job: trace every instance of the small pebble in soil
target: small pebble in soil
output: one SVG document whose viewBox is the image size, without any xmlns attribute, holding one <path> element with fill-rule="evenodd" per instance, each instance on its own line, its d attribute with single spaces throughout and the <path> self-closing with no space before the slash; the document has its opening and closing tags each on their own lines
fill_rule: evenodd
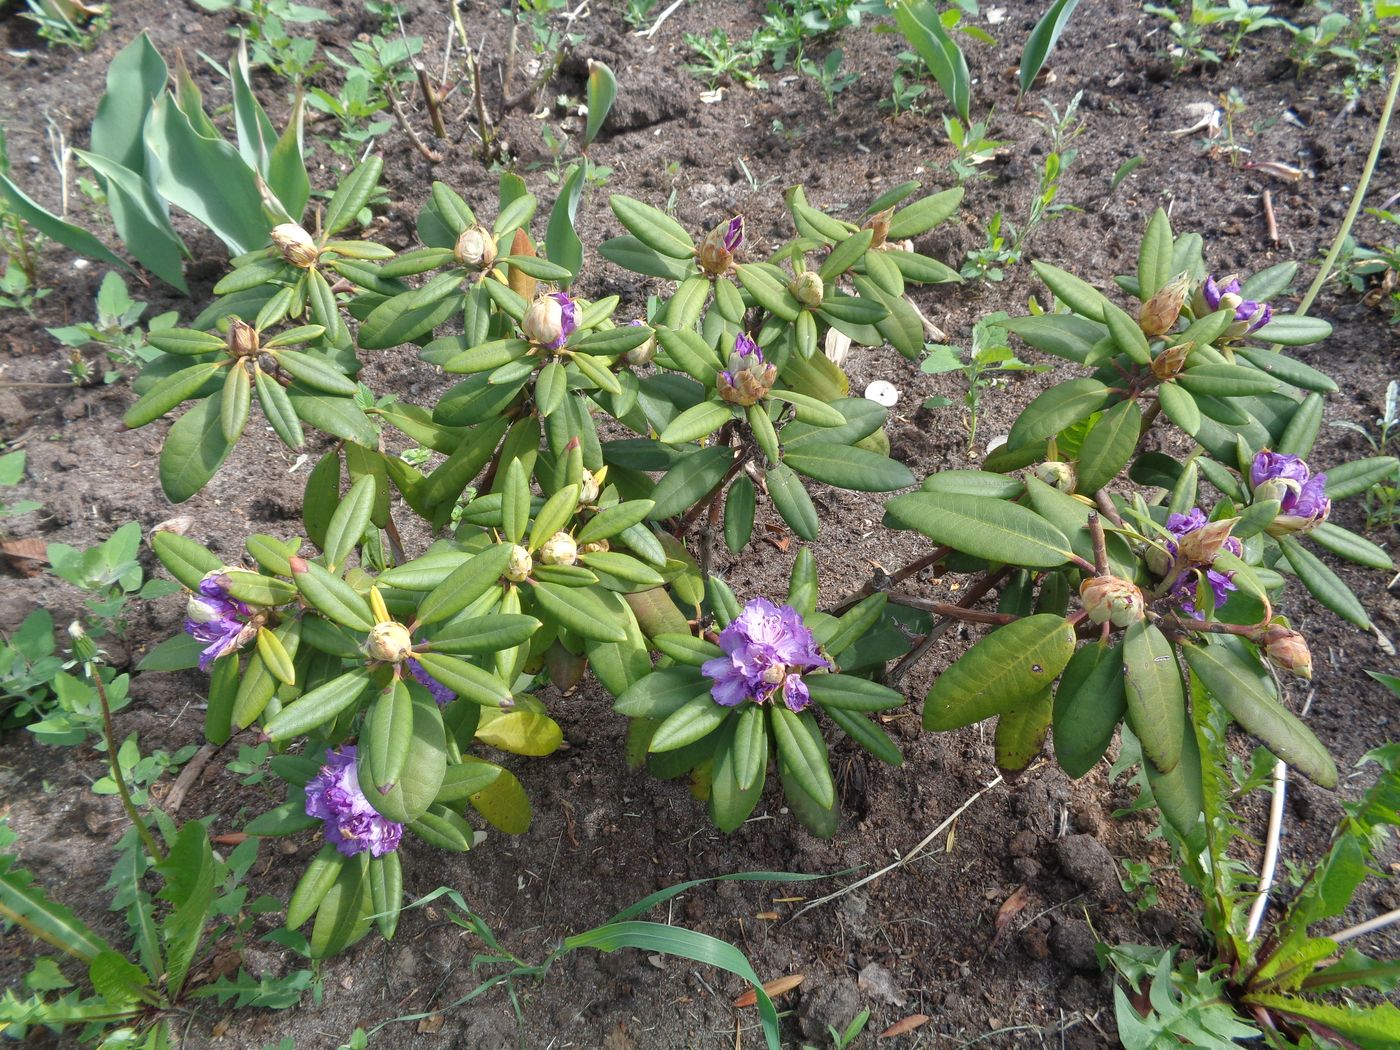
<svg viewBox="0 0 1400 1050">
<path fill-rule="evenodd" d="M 1079 972 L 1097 971 L 1099 966 L 1095 948 L 1095 938 L 1087 922 L 1080 919 L 1068 919 L 1053 926 L 1048 940 L 1049 946 L 1058 961 L 1067 969 Z"/>
<path fill-rule="evenodd" d="M 1037 927 L 1028 927 L 1020 932 L 1019 941 L 1022 951 L 1029 957 L 1036 960 L 1045 960 L 1049 955 L 1049 944 L 1045 933 Z"/>
<path fill-rule="evenodd" d="M 804 988 L 798 1012 L 803 1033 L 811 1040 L 829 1039 L 828 1026 L 841 1031 L 862 1008 L 861 994 L 855 983 L 848 980 L 819 982 L 809 991 Z"/>
</svg>

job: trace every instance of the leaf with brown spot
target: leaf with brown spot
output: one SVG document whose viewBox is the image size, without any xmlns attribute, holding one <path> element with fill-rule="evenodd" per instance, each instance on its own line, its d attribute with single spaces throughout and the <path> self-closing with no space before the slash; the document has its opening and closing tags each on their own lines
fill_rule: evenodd
<svg viewBox="0 0 1400 1050">
<path fill-rule="evenodd" d="M 770 980 L 763 984 L 763 988 L 770 998 L 775 998 L 799 986 L 805 979 L 805 975 L 799 974 L 792 974 Z M 756 991 L 750 989 L 735 999 L 733 1005 L 740 1008 L 754 1006 L 757 1001 Z"/>
<path fill-rule="evenodd" d="M 876 1039 L 891 1039 L 908 1033 L 927 1023 L 931 1019 L 927 1014 L 917 1013 L 906 1017 L 895 1023 L 878 1035 Z"/>
</svg>

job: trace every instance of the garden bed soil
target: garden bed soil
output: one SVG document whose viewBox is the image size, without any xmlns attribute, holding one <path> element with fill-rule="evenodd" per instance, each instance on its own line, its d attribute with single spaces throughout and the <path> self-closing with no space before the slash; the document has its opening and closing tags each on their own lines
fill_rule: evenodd
<svg viewBox="0 0 1400 1050">
<path fill-rule="evenodd" d="M 653 890 L 684 880 L 754 870 L 842 874 L 811 884 L 710 882 L 650 915 L 739 944 L 763 978 L 802 973 L 805 983 L 783 997 L 785 1045 L 826 1045 L 824 1030 L 871 1008 L 864 1046 L 890 1024 L 917 1012 L 931 1019 L 889 1047 L 1114 1046 L 1111 982 L 1094 959 L 1094 938 L 1194 947 L 1197 906 L 1168 869 L 1160 872 L 1161 902 L 1145 910 L 1120 889 L 1115 856 L 1171 867 L 1148 816 L 1113 817 L 1134 795 L 1100 768 L 1072 783 L 1047 758 L 1013 784 L 997 783 L 986 727 L 933 736 L 919 730 L 920 701 L 931 680 L 981 629 L 957 631 L 903 683 L 911 702 L 888 723 L 908 757 L 899 770 L 861 760 L 843 737 L 833 752 L 844 773 L 845 817 L 829 842 L 800 830 L 771 788 L 751 820 L 731 836 L 717 832 L 683 782 L 658 782 L 624 763 L 625 724 L 597 684 L 541 693 L 567 744 L 548 759 L 509 759 L 536 807 L 532 829 L 514 839 L 497 833 L 460 858 L 409 843 L 403 863 L 409 897 L 452 886 L 520 958 L 531 960 Z M 1167 206 L 1177 231 L 1200 231 L 1214 272 L 1252 272 L 1291 258 L 1304 262 L 1300 287 L 1335 231 L 1365 158 L 1383 97 L 1378 87 L 1346 107 L 1327 73 L 1294 79 L 1281 33 L 1257 33 L 1225 68 L 1171 75 L 1164 24 L 1125 0 L 1086 4 L 1053 55 L 1054 78 L 1018 108 L 1009 67 L 1042 4 L 1011 0 L 994 49 L 971 44 L 974 106 L 1005 145 L 954 219 L 920 240 L 920 249 L 956 265 L 997 210 L 1024 219 L 1048 142 L 1035 123 L 1079 94 L 1084 130 L 1059 198 L 1080 208 L 1038 230 L 1030 252 L 1100 284 L 1133 267 L 1138 236 L 1154 207 Z M 782 190 L 800 183 L 814 204 L 851 217 L 878 193 L 913 177 L 931 191 L 950 185 L 948 144 L 937 113 L 890 116 L 880 108 L 902 40 L 862 29 L 843 33 L 844 69 L 863 73 L 829 108 L 813 79 L 769 72 L 764 92 L 729 85 L 715 102 L 687 72 L 684 34 L 722 25 L 735 40 L 759 25 L 763 4 L 689 0 L 649 40 L 631 33 L 616 4 L 584 5 L 573 29 L 583 37 L 543 100 L 582 95 L 586 59 L 605 60 L 619 77 L 618 105 L 590 157 L 613 172 L 579 207 L 579 232 L 588 248 L 621 231 L 605 203 L 608 192 L 673 206 L 679 222 L 697 232 L 742 211 L 752 244 L 766 248 L 791 235 Z M 29 454 L 22 494 L 45 509 L 7 523 L 12 535 L 89 546 L 124 522 L 189 517 L 188 534 L 235 561 L 249 532 L 298 535 L 301 487 L 321 445 L 292 456 L 268 434 L 249 434 L 210 486 L 180 508 L 164 500 L 155 472 L 164 423 L 126 433 L 118 421 L 133 397 L 127 384 L 68 387 L 64 350 L 41 327 L 91 320 L 99 270 L 49 249 L 37 317 L 0 315 L 0 437 Z M 753 1009 L 735 1009 L 740 980 L 678 959 L 627 952 L 568 956 L 541 982 L 517 982 L 425 1021 L 401 1021 L 375 1036 L 374 1046 L 673 1049 L 762 1045 Z M 437 904 L 405 913 L 393 943 L 374 935 L 321 969 L 325 998 L 282 1013 L 204 1008 L 180 1026 L 187 1045 L 258 1048 L 291 1036 L 299 1050 L 338 1046 L 357 1027 L 445 1009 L 487 977 L 470 966 L 483 945 Z M 228 56 L 230 18 L 184 4 L 129 0 L 90 53 L 46 49 L 27 22 L 0 13 L 0 109 L 16 178 L 49 208 L 60 205 L 45 125 L 82 147 L 112 56 L 144 28 L 167 59 L 182 49 L 208 101 L 226 101 L 226 85 L 196 55 Z M 98 751 L 45 749 L 19 731 L 0 739 L 0 795 L 26 867 L 89 920 L 122 939 L 104 884 L 124 824 L 116 800 L 89 791 L 106 767 Z M 1290 587 L 1287 613 L 1313 643 L 1315 681 L 1286 688 L 1344 771 L 1393 735 L 1395 700 L 1362 671 L 1395 668 L 1392 655 Z M 963 398 L 955 376 L 927 376 L 892 351 L 855 349 L 848 364 L 854 392 L 885 378 L 902 392 L 887 426 L 893 453 L 921 477 L 939 468 L 972 466 L 1048 377 L 1027 373 L 986 394 L 973 450 L 958 409 L 923 410 L 929 395 Z M 477 159 L 459 95 L 440 163 L 427 162 L 396 128 L 379 140 L 389 201 L 369 235 L 399 249 L 414 245 L 413 218 L 437 178 L 491 215 L 497 177 Z M 1378 415 L 1398 344 L 1385 316 L 1329 289 L 1313 311 L 1336 325 L 1332 339 L 1299 355 L 1339 380 L 1328 418 L 1369 424 Z M 825 604 L 927 550 L 921 537 L 880 529 L 883 496 L 819 490 L 822 536 L 814 545 Z M 143 748 L 172 750 L 201 738 L 203 675 L 138 674 L 117 732 L 138 732 Z M 1022 264 L 999 282 L 917 289 L 913 297 L 952 342 L 965 345 L 975 320 L 997 309 L 1017 314 L 1040 288 Z M 281 797 L 226 770 L 238 740 L 210 763 L 179 812 L 228 833 Z M 755 542 L 736 559 L 718 543 L 716 567 L 741 597 L 781 592 L 800 543 L 763 511 Z M 1193 103 L 1215 101 L 1232 87 L 1247 101 L 1235 133 L 1251 159 L 1287 162 L 1308 172 L 1296 183 L 1237 166 L 1194 134 L 1175 137 Z M 1341 805 L 1373 779 L 1361 769 L 1332 793 L 1293 780 L 1283 858 L 1304 865 L 1323 847 Z M 510 115 L 502 130 L 544 209 L 556 193 L 542 133 L 566 115 L 552 105 Z M 37 605 L 64 624 L 80 611 L 83 596 L 49 576 L 0 581 L 0 629 L 11 630 Z M 407 349 L 365 353 L 368 385 L 428 404 L 450 381 Z M 224 265 L 218 244 L 191 231 L 190 300 L 156 283 L 132 294 L 188 320 L 203 306 Z M 181 597 L 132 606 L 128 632 L 106 648 L 122 668 L 181 627 Z M 252 890 L 285 898 L 318 843 L 308 835 L 264 843 Z M 1331 561 L 1387 637 L 1400 633 L 1400 605 L 1383 576 Z M 640 313 L 651 284 L 588 253 L 582 295 L 621 294 L 623 316 Z M 465 3 L 466 26 L 494 78 L 508 25 L 495 4 Z M 901 858 L 979 791 L 973 804 L 910 863 L 797 918 L 802 904 Z M 332 50 L 377 27 L 358 3 L 331 1 L 335 21 L 305 28 Z M 404 22 L 440 57 L 449 24 L 446 4 L 415 0 Z M 1320 467 L 1368 452 L 1356 434 L 1327 426 L 1312 459 Z M 0 944 L 0 975 L 17 984 L 35 947 L 17 934 Z M 252 971 L 282 973 L 300 961 L 263 941 L 242 960 Z M 1356 901 L 1353 922 L 1396 907 L 1396 890 L 1379 884 Z M 287 86 L 259 73 L 256 85 L 276 121 L 286 113 Z M 340 166 L 318 145 L 312 182 L 332 186 Z M 1371 203 L 1394 193 L 1397 168 L 1386 151 Z M 1281 243 L 1266 239 L 1262 193 L 1272 194 Z M 98 212 L 75 190 L 69 201 L 82 222 L 101 228 Z M 930 595 L 956 593 L 959 579 L 921 580 Z M 1135 155 L 1145 161 L 1114 191 L 1113 173 Z M 1010 898 L 1021 903 L 997 936 L 997 913 Z M 1343 505 L 1337 520 L 1362 530 L 1359 508 Z M 1366 218 L 1355 231 L 1362 243 L 1381 234 Z M 1262 836 L 1264 802 L 1246 806 Z M 1368 535 L 1393 548 L 1394 528 Z"/>
</svg>

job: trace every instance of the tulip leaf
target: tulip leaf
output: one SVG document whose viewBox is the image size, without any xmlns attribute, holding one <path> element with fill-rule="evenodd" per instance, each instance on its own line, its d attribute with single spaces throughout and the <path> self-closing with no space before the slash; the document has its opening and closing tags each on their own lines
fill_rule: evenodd
<svg viewBox="0 0 1400 1050">
<path fill-rule="evenodd" d="M 546 251 L 550 262 L 564 268 L 566 275 L 541 278 L 558 281 L 562 288 L 567 288 L 581 271 L 583 263 L 583 246 L 575 229 L 575 218 L 584 180 L 586 163 L 570 165 L 561 183 L 558 195 L 551 211 L 545 238 Z M 590 105 L 588 121 L 591 129 L 594 122 L 594 114 Z M 591 137 L 586 135 L 582 146 L 585 150 Z M 592 93 L 593 77 L 590 73 L 589 89 Z M 590 67 L 600 65 L 590 62 Z"/>
</svg>

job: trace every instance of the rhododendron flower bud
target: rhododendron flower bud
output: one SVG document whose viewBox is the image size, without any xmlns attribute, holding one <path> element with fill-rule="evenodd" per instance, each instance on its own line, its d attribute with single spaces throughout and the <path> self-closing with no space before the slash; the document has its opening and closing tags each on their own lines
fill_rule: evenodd
<svg viewBox="0 0 1400 1050">
<path fill-rule="evenodd" d="M 1312 663 L 1310 651 L 1304 638 L 1301 634 L 1280 624 L 1272 624 L 1255 639 L 1275 666 L 1309 680 L 1312 676 Z"/>
<path fill-rule="evenodd" d="M 1217 282 L 1213 276 L 1208 276 L 1197 293 L 1194 305 L 1199 316 L 1222 309 L 1233 309 L 1236 321 L 1229 326 L 1220 338 L 1224 340 L 1237 338 L 1261 328 L 1271 320 L 1272 310 L 1268 304 L 1242 298 L 1240 281 L 1233 275 Z"/>
<path fill-rule="evenodd" d="M 1326 473 L 1312 474 L 1307 464 L 1298 456 L 1262 450 L 1251 463 L 1250 478 L 1254 501 L 1279 500 L 1280 512 L 1265 529 L 1270 535 L 1278 537 L 1306 531 L 1327 520 L 1332 503 L 1326 494 Z"/>
<path fill-rule="evenodd" d="M 257 625 L 250 622 L 254 614 L 249 606 L 229 594 L 227 590 L 229 566 L 206 574 L 188 601 L 183 630 L 205 646 L 199 659 L 199 668 L 207 673 L 215 660 L 229 653 L 238 651 L 256 635 Z"/>
<path fill-rule="evenodd" d="M 799 274 L 789 283 L 788 290 L 797 301 L 810 308 L 815 309 L 822 305 L 824 294 L 824 286 L 820 277 L 815 271 L 804 271 Z"/>
<path fill-rule="evenodd" d="M 637 367 L 650 363 L 655 357 L 657 350 L 656 338 L 654 330 L 646 341 L 638 346 L 626 352 L 625 359 L 628 364 Z M 642 326 L 646 323 L 641 320 L 632 320 L 630 326 Z"/>
<path fill-rule="evenodd" d="M 528 549 L 516 544 L 512 549 L 505 573 L 507 579 L 514 582 L 522 582 L 529 578 L 534 566 L 532 557 Z"/>
<path fill-rule="evenodd" d="M 546 349 L 554 350 L 560 348 L 577 326 L 578 310 L 573 300 L 566 293 L 554 293 L 537 298 L 527 310 L 521 323 L 522 331 L 528 340 Z"/>
<path fill-rule="evenodd" d="M 600 492 L 600 482 L 591 470 L 584 467 L 580 481 L 579 500 L 580 505 L 591 505 L 598 499 Z"/>
<path fill-rule="evenodd" d="M 1173 328 L 1181 312 L 1190 288 L 1190 276 L 1184 272 L 1172 279 L 1142 304 L 1139 316 L 1140 329 L 1149 337 L 1163 336 Z"/>
<path fill-rule="evenodd" d="M 346 856 L 353 856 L 368 850 L 374 858 L 397 850 L 403 833 L 403 825 L 392 821 L 378 813 L 360 788 L 356 764 L 356 749 L 353 745 L 326 751 L 326 763 L 305 788 L 305 813 L 325 822 L 324 837 Z"/>
<path fill-rule="evenodd" d="M 556 533 L 544 543 L 540 550 L 540 558 L 542 563 L 548 565 L 559 565 L 570 566 L 575 564 L 577 560 L 577 544 L 573 537 L 567 532 L 561 531 Z"/>
<path fill-rule="evenodd" d="M 801 676 L 814 670 L 829 669 L 833 666 L 822 654 L 810 630 L 796 611 L 787 605 L 780 607 L 763 598 L 755 598 L 746 604 L 740 613 L 718 636 L 723 655 L 703 663 L 701 672 L 712 680 L 711 694 L 716 703 L 730 708 L 747 700 L 761 704 L 780 696 L 790 711 L 802 711 L 810 701 L 810 694 Z"/>
<path fill-rule="evenodd" d="M 1046 484 L 1066 493 L 1073 492 L 1077 483 L 1077 477 L 1073 466 L 1067 462 L 1059 461 L 1047 461 L 1038 465 L 1034 472 L 1036 477 Z"/>
<path fill-rule="evenodd" d="M 721 397 L 728 402 L 743 406 L 750 406 L 767 396 L 777 378 L 777 370 L 774 365 L 765 361 L 761 348 L 746 334 L 739 333 L 726 370 L 720 372 L 717 377 L 717 389 Z"/>
<path fill-rule="evenodd" d="M 271 232 L 271 240 L 286 262 L 298 268 L 307 269 L 315 265 L 320 253 L 311 235 L 299 225 L 294 223 L 286 223 L 275 226 Z"/>
<path fill-rule="evenodd" d="M 459 263 L 478 270 L 488 270 L 494 263 L 498 252 L 496 240 L 490 232 L 479 226 L 471 226 L 458 237 L 454 249 L 454 256 Z"/>
<path fill-rule="evenodd" d="M 606 539 L 601 539 L 583 544 L 579 549 L 581 554 L 600 553 L 604 553 L 610 550 L 610 542 Z"/>
<path fill-rule="evenodd" d="M 873 231 L 873 235 L 870 248 L 877 249 L 885 245 L 892 217 L 895 209 L 891 206 L 870 217 L 863 226 Z"/>
<path fill-rule="evenodd" d="M 1080 590 L 1081 603 L 1092 621 L 1099 624 L 1110 622 L 1117 627 L 1125 627 L 1142 619 L 1145 612 L 1145 602 L 1141 590 L 1131 581 L 1113 576 L 1101 575 L 1087 578 L 1081 583 Z"/>
<path fill-rule="evenodd" d="M 744 221 L 742 216 L 737 216 L 728 222 L 715 227 L 707 234 L 697 252 L 697 256 L 700 267 L 706 274 L 716 277 L 725 275 L 732 266 L 734 254 L 744 245 Z"/>
<path fill-rule="evenodd" d="M 387 621 L 376 624 L 370 631 L 363 650 L 370 659 L 391 663 L 400 663 L 412 654 L 412 642 L 410 633 L 404 625 L 394 621 Z"/>
<path fill-rule="evenodd" d="M 1178 545 L 1178 558 L 1195 565 L 1207 566 L 1212 564 L 1218 552 L 1229 545 L 1231 531 L 1240 519 L 1236 517 L 1211 522 L 1182 536 Z M 1235 541 L 1230 553 L 1238 553 L 1238 541 Z"/>
<path fill-rule="evenodd" d="M 1196 606 L 1202 570 L 1210 590 L 1214 608 L 1224 605 L 1230 593 L 1237 589 L 1230 572 L 1211 568 L 1214 557 L 1223 548 L 1238 557 L 1244 552 L 1240 541 L 1229 534 L 1201 541 L 1197 555 L 1209 551 L 1212 561 L 1200 561 L 1184 549 L 1189 537 L 1198 532 L 1210 530 L 1212 525 L 1200 508 L 1191 508 L 1187 514 L 1172 513 L 1167 517 L 1166 528 L 1172 538 L 1165 541 L 1166 557 L 1161 556 L 1159 552 L 1149 551 L 1148 562 L 1153 571 L 1164 577 L 1169 572 L 1176 572 L 1169 589 L 1172 598 L 1183 612 L 1196 619 L 1204 619 L 1205 613 Z"/>
<path fill-rule="evenodd" d="M 1162 350 L 1151 362 L 1151 369 L 1155 377 L 1163 382 L 1173 379 L 1182 371 L 1190 351 L 1194 348 L 1194 343 L 1186 342 Z"/>
<path fill-rule="evenodd" d="M 226 346 L 229 354 L 236 357 L 256 356 L 260 351 L 260 338 L 256 329 L 251 325 L 235 317 L 230 319 L 229 328 L 226 337 Z"/>
</svg>

